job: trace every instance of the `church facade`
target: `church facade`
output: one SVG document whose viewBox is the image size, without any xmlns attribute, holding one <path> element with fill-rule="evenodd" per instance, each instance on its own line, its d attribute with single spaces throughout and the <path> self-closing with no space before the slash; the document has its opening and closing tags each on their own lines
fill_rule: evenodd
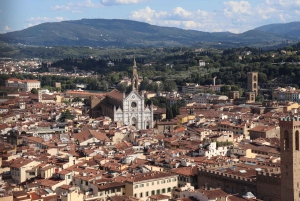
<svg viewBox="0 0 300 201">
<path fill-rule="evenodd" d="M 147 129 L 153 127 L 153 106 L 151 105 L 146 106 L 144 103 L 144 94 L 138 91 L 138 79 L 137 67 L 134 59 L 133 72 L 131 81 L 132 91 L 128 94 L 121 92 L 116 89 L 106 94 L 105 98 L 99 102 L 98 107 L 94 107 L 92 103 L 91 108 L 92 112 L 98 110 L 97 114 L 100 115 L 111 117 L 113 121 L 124 123 L 123 124 L 132 126 L 139 130 Z M 92 117 L 96 117 L 94 114 Z M 93 100 L 93 97 L 90 98 Z"/>
</svg>

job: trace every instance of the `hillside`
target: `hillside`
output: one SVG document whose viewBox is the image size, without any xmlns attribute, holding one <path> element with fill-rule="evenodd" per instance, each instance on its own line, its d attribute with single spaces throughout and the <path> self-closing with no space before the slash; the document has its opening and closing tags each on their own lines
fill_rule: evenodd
<svg viewBox="0 0 300 201">
<path fill-rule="evenodd" d="M 283 35 L 300 38 L 300 22 L 291 22 L 291 23 L 273 24 L 262 26 L 255 29 L 258 30 L 274 34 L 278 34 Z"/>
<path fill-rule="evenodd" d="M 200 42 L 209 43 L 232 43 L 236 46 L 254 45 L 261 44 L 267 44 L 273 41 L 296 40 L 292 37 L 272 34 L 257 30 L 250 31 L 240 34 L 235 34 L 227 32 L 220 32 L 213 33 L 181 29 L 177 28 L 155 26 L 145 23 L 135 21 L 127 20 L 90 19 L 81 19 L 83 20 L 65 21 L 61 22 L 45 23 L 38 25 L 19 31 L 12 32 L 4 34 L 0 34 L 0 40 L 6 42 L 15 44 L 20 43 L 28 45 L 47 46 L 101 46 L 105 47 L 109 46 L 124 47 L 145 46 L 149 47 L 153 46 L 189 46 Z"/>
</svg>

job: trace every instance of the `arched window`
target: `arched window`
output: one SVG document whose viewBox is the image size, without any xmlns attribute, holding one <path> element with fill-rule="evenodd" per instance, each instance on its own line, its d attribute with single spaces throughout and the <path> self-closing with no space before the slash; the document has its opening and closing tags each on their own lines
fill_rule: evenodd
<svg viewBox="0 0 300 201">
<path fill-rule="evenodd" d="M 131 120 L 131 124 L 132 126 L 136 126 L 137 124 L 137 120 L 134 116 Z"/>
<path fill-rule="evenodd" d="M 257 79 L 256 75 L 254 75 L 253 80 L 253 81 L 257 81 Z"/>
<path fill-rule="evenodd" d="M 288 150 L 289 148 L 289 135 L 287 130 L 285 130 L 284 133 L 284 150 Z"/>
<path fill-rule="evenodd" d="M 254 90 L 255 89 L 257 88 L 257 84 L 255 82 L 253 85 Z"/>
<path fill-rule="evenodd" d="M 299 151 L 299 132 L 298 129 L 295 133 L 295 149 Z"/>
</svg>

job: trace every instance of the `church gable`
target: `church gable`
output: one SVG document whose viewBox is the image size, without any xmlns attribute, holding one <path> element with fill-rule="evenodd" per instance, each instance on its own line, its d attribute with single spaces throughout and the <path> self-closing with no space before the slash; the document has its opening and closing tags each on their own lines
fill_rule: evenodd
<svg viewBox="0 0 300 201">
<path fill-rule="evenodd" d="M 142 96 L 137 92 L 138 91 L 132 90 L 127 96 L 124 100 L 124 101 L 137 100 L 142 100 Z"/>
</svg>

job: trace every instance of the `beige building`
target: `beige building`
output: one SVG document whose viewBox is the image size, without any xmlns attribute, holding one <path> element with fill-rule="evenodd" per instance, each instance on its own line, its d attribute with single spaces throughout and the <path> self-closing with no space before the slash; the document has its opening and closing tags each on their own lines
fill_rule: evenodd
<svg viewBox="0 0 300 201">
<path fill-rule="evenodd" d="M 228 121 L 223 121 L 218 123 L 218 131 L 229 131 L 234 133 L 235 134 L 240 134 L 244 135 L 245 138 L 248 138 L 249 136 L 249 129 L 250 129 L 256 126 L 255 125 L 254 123 L 244 123 L 240 124 L 232 123 Z"/>
<path fill-rule="evenodd" d="M 257 126 L 249 130 L 249 133 L 250 139 L 265 138 L 279 138 L 280 136 L 280 131 L 279 127 L 273 126 Z"/>
<path fill-rule="evenodd" d="M 125 182 L 125 195 L 129 196 L 133 196 L 143 201 L 147 201 L 150 196 L 163 194 L 164 195 L 171 196 L 172 189 L 178 186 L 178 176 L 177 174 L 162 172 L 151 172 L 133 176 Z"/>
<path fill-rule="evenodd" d="M 27 177 L 26 170 L 30 170 L 31 169 L 37 165 L 41 163 L 39 162 L 34 160 L 22 158 L 21 158 L 14 160 L 10 167 L 11 176 L 13 180 L 14 183 L 18 184 L 23 182 L 26 181 Z"/>
<path fill-rule="evenodd" d="M 41 85 L 40 81 L 36 80 L 22 80 L 15 78 L 9 78 L 9 79 L 5 81 L 5 83 L 6 87 L 10 87 L 19 88 L 23 90 L 24 91 L 32 91 L 30 90 L 34 88 L 38 89 L 42 86 Z"/>
</svg>

